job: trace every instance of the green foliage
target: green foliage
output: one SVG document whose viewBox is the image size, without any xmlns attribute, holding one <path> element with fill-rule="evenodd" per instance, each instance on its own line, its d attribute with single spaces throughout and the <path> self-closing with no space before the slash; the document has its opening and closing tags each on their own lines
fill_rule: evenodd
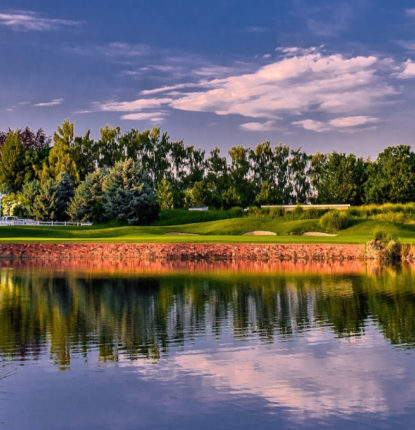
<svg viewBox="0 0 415 430">
<path fill-rule="evenodd" d="M 209 204 L 210 194 L 205 181 L 199 181 L 194 183 L 193 187 L 185 193 L 185 203 L 187 207 L 201 207 L 205 206 Z"/>
<path fill-rule="evenodd" d="M 57 182 L 52 179 L 49 179 L 41 185 L 38 195 L 35 198 L 33 208 L 33 215 L 37 220 L 54 221 L 58 220 L 58 213 L 59 199 L 57 191 Z"/>
<path fill-rule="evenodd" d="M 142 170 L 138 163 L 130 159 L 116 163 L 114 167 L 110 169 L 108 174 L 105 178 L 103 185 L 103 192 L 102 202 L 105 218 L 109 220 L 117 219 L 130 224 L 147 224 L 158 218 L 159 208 L 156 193 L 147 175 Z"/>
<path fill-rule="evenodd" d="M 403 203 L 415 200 L 415 154 L 411 151 L 409 146 L 403 145 L 393 147 L 389 147 L 379 154 L 376 161 L 368 166 L 368 179 L 365 188 L 365 202 L 383 203 L 385 202 L 394 203 Z"/>
<path fill-rule="evenodd" d="M 377 226 L 373 231 L 373 240 L 378 241 L 385 243 L 386 243 L 394 239 L 394 237 L 391 233 L 391 232 L 384 229 L 384 228 Z"/>
<path fill-rule="evenodd" d="M 190 211 L 185 209 L 161 210 L 159 220 L 155 221 L 153 225 L 163 226 L 195 223 L 219 220 L 231 218 L 238 218 L 242 217 L 244 213 L 242 208 L 236 207 L 228 210 Z"/>
<path fill-rule="evenodd" d="M 85 222 L 103 222 L 103 210 L 101 201 L 103 193 L 102 187 L 104 179 L 104 175 L 102 169 L 97 169 L 96 171 L 87 175 L 84 181 L 79 184 L 71 201 L 67 211 L 71 220 Z"/>
<path fill-rule="evenodd" d="M 389 211 L 387 212 L 380 213 L 374 216 L 374 218 L 383 221 L 387 222 L 403 224 L 405 222 L 406 218 L 405 214 L 402 212 Z"/>
<path fill-rule="evenodd" d="M 362 203 L 364 186 L 366 179 L 366 164 L 361 158 L 357 158 L 354 154 L 347 154 L 334 152 L 330 154 L 325 154 L 317 153 L 311 157 L 311 170 L 310 175 L 312 184 L 317 192 L 316 202 L 320 203 L 347 203 L 357 205 Z"/>
<path fill-rule="evenodd" d="M 240 206 L 242 201 L 242 200 L 240 196 L 237 191 L 236 187 L 232 186 L 223 192 L 222 197 L 222 204 L 224 209 L 228 209 L 235 206 Z"/>
<path fill-rule="evenodd" d="M 55 210 L 56 212 L 56 216 L 58 220 L 67 220 L 68 216 L 67 212 L 70 202 L 74 195 L 74 185 L 72 181 L 67 172 L 62 172 L 58 177 L 56 184 L 56 189 L 57 205 Z"/>
<path fill-rule="evenodd" d="M 62 172 L 68 173 L 70 177 L 75 184 L 79 183 L 80 177 L 79 171 L 76 162 L 77 155 L 74 149 L 74 124 L 69 122 L 69 120 L 65 120 L 61 126 L 59 126 L 53 136 L 54 145 L 49 153 L 48 162 L 44 164 L 41 174 L 41 181 L 44 182 L 50 178 L 56 180 Z"/>
<path fill-rule="evenodd" d="M 21 218 L 30 218 L 35 215 L 33 215 L 34 202 L 40 190 L 40 185 L 38 181 L 34 180 L 24 184 L 21 192 L 17 193 L 18 197 L 18 204 L 15 210 L 15 215 Z"/>
<path fill-rule="evenodd" d="M 171 184 L 167 179 L 163 178 L 158 184 L 157 189 L 157 197 L 159 205 L 161 209 L 162 210 L 166 210 L 173 209 L 174 205 L 174 198 L 173 189 Z"/>
<path fill-rule="evenodd" d="M 20 190 L 23 184 L 24 176 L 24 159 L 25 149 L 18 131 L 9 133 L 2 148 L 0 162 L 0 183 L 8 188 L 12 191 L 16 191 Z"/>
<path fill-rule="evenodd" d="M 349 224 L 349 214 L 344 211 L 329 211 L 320 218 L 320 225 L 325 231 L 332 232 L 336 232 L 340 230 L 345 229 Z"/>
</svg>

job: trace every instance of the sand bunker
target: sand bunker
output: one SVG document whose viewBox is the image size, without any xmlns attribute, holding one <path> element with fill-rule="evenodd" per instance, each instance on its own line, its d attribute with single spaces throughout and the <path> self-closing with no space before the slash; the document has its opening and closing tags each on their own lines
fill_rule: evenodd
<svg viewBox="0 0 415 430">
<path fill-rule="evenodd" d="M 260 231 L 253 231 L 247 232 L 242 235 L 246 236 L 244 235 L 251 236 L 276 236 L 276 233 L 275 233 L 271 231 L 262 231 L 258 230 Z"/>
<path fill-rule="evenodd" d="M 333 237 L 338 235 L 334 234 L 333 234 L 321 232 L 307 232 L 303 233 L 303 236 L 307 236 L 324 237 Z"/>
<path fill-rule="evenodd" d="M 194 233 L 178 232 L 166 232 L 165 235 L 183 236 L 195 236 L 199 234 Z"/>
</svg>

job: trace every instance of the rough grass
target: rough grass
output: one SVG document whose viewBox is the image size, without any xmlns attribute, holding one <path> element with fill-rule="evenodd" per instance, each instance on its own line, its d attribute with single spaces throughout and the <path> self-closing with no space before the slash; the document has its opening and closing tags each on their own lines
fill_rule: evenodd
<svg viewBox="0 0 415 430">
<path fill-rule="evenodd" d="M 365 243 L 373 238 L 373 232 L 376 228 L 380 228 L 391 233 L 395 237 L 399 237 L 403 243 L 415 243 L 415 225 L 397 224 L 374 219 L 362 218 L 352 219 L 349 227 L 340 231 L 336 237 L 306 237 L 301 234 L 307 231 L 321 231 L 317 220 L 300 220 L 292 221 L 273 219 L 263 219 L 244 217 L 205 222 L 164 226 L 129 226 L 97 225 L 89 227 L 36 227 L 24 226 L 0 227 L 0 242 L 55 241 L 100 242 L 210 242 L 235 243 Z M 254 230 L 267 230 L 275 232 L 278 236 L 242 236 L 243 233 Z M 167 232 L 197 233 L 197 236 L 180 236 L 166 235 Z"/>
</svg>

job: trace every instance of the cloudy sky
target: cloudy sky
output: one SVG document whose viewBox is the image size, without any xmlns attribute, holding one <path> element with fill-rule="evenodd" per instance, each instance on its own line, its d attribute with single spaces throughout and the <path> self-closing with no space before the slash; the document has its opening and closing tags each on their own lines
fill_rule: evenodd
<svg viewBox="0 0 415 430">
<path fill-rule="evenodd" d="M 218 144 L 225 151 L 234 144 L 252 145 L 262 141 L 283 142 L 310 152 L 335 150 L 373 156 L 389 144 L 413 144 L 415 132 L 415 1 L 365 0 L 332 1 L 304 0 L 211 0 L 207 1 L 181 0 L 56 1 L 0 0 L 0 129 L 30 126 L 34 128 L 42 127 L 50 134 L 66 117 L 74 121 L 79 134 L 91 128 L 96 137 L 100 126 L 107 124 L 143 130 L 157 124 L 172 137 L 209 150 Z"/>
</svg>

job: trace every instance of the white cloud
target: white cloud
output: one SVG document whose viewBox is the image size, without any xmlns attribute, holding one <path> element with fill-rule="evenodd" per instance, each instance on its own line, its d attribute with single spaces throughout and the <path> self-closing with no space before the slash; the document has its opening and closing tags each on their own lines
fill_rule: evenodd
<svg viewBox="0 0 415 430">
<path fill-rule="evenodd" d="M 274 121 L 270 120 L 269 121 L 261 122 L 249 122 L 241 124 L 240 123 L 240 128 L 245 131 L 251 131 L 255 132 L 260 131 L 266 131 L 277 130 L 279 129 Z"/>
<path fill-rule="evenodd" d="M 370 124 L 373 124 L 379 121 L 379 119 L 374 117 L 366 116 L 351 116 L 349 117 L 342 117 L 336 118 L 332 120 L 329 122 L 331 126 L 342 128 L 347 127 L 345 128 L 351 127 L 362 126 Z"/>
<path fill-rule="evenodd" d="M 125 114 L 121 116 L 121 119 L 126 120 L 149 121 L 154 122 L 162 122 L 165 118 L 165 113 L 163 112 L 137 112 L 139 113 L 135 113 Z"/>
<path fill-rule="evenodd" d="M 293 125 L 298 126 L 306 130 L 317 132 L 336 131 L 347 132 L 347 133 L 359 131 L 367 129 L 369 127 L 374 127 L 372 126 L 380 120 L 374 117 L 366 116 L 348 116 L 346 117 L 337 117 L 328 121 L 319 121 L 310 119 L 306 119 L 292 122 Z"/>
<path fill-rule="evenodd" d="M 329 113 L 344 113 L 355 112 L 357 102 L 360 110 L 366 110 L 382 102 L 386 97 L 395 94 L 395 90 L 376 74 L 378 58 L 372 56 L 347 58 L 339 54 L 326 56 L 316 52 L 285 58 L 259 68 L 256 72 L 210 80 L 208 87 L 205 82 L 199 91 L 183 92 L 172 101 L 171 107 L 182 110 L 214 112 L 219 115 L 236 114 L 254 118 L 272 119 L 283 113 L 299 114 L 311 110 Z"/>
<path fill-rule="evenodd" d="M 95 104 L 98 110 L 114 112 L 132 112 L 136 111 L 137 112 L 146 109 L 158 108 L 164 105 L 168 105 L 172 102 L 172 98 L 159 98 L 161 99 L 153 98 L 149 98 L 147 99 L 140 99 L 132 101 L 118 102 L 111 102 L 101 103 Z"/>
<path fill-rule="evenodd" d="M 411 9 L 406 9 L 405 14 L 406 12 L 406 15 L 411 17 L 415 17 L 415 8 L 409 8 Z"/>
<path fill-rule="evenodd" d="M 211 66 L 200 68 L 200 73 L 193 73 L 193 76 L 201 76 L 201 80 L 162 86 L 141 91 L 137 100 L 100 103 L 96 105 L 97 110 L 135 113 L 152 109 L 157 110 L 170 108 L 179 110 L 216 113 L 218 115 L 238 115 L 251 119 L 240 125 L 241 129 L 248 131 L 260 131 L 276 129 L 275 120 L 283 118 L 291 124 L 310 130 L 318 132 L 347 129 L 355 131 L 375 122 L 373 113 L 398 93 L 389 81 L 401 66 L 389 58 L 381 59 L 375 56 L 363 56 L 347 57 L 341 54 L 324 54 L 322 46 L 307 48 L 287 47 L 275 49 L 281 53 L 280 57 L 263 66 L 249 67 L 244 64 L 245 73 L 236 73 L 237 68 L 231 68 Z M 292 116 L 299 118 L 293 122 Z"/>
<path fill-rule="evenodd" d="M 16 31 L 46 31 L 55 30 L 65 26 L 72 26 L 81 24 L 83 22 L 62 19 L 50 18 L 45 18 L 33 11 L 14 11 L 9 13 L 0 13 L 0 25 L 6 26 Z"/>
<path fill-rule="evenodd" d="M 299 126 L 307 130 L 318 132 L 330 131 L 330 127 L 324 122 L 310 119 L 303 119 L 305 120 L 300 120 L 292 122 L 293 125 Z"/>
<path fill-rule="evenodd" d="M 404 63 L 403 64 L 402 71 L 396 75 L 398 76 L 398 77 L 402 79 L 413 78 L 415 78 L 415 62 L 413 62 L 409 59 Z"/>
<path fill-rule="evenodd" d="M 62 104 L 62 103 L 64 99 L 62 98 L 58 98 L 47 102 L 42 102 L 34 104 L 34 106 L 39 107 L 47 107 L 54 106 Z"/>
</svg>

